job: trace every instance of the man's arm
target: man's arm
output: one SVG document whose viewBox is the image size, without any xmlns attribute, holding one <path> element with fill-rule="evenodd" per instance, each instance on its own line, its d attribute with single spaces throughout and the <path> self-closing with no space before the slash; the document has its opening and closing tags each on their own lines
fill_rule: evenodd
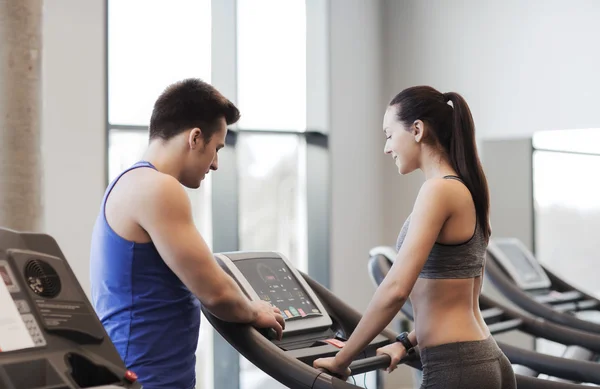
<svg viewBox="0 0 600 389">
<path fill-rule="evenodd" d="M 261 312 L 243 293 L 234 280 L 219 266 L 210 250 L 194 224 L 190 201 L 184 189 L 178 181 L 171 177 L 153 172 L 151 179 L 145 180 L 135 212 L 137 221 L 149 235 L 164 261 L 189 289 L 211 313 L 225 321 L 249 323 L 255 322 Z"/>
</svg>

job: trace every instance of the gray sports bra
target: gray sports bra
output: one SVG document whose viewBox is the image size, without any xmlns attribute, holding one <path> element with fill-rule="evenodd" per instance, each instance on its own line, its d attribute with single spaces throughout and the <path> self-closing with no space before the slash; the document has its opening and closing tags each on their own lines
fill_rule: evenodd
<svg viewBox="0 0 600 389">
<path fill-rule="evenodd" d="M 436 242 L 433 247 L 424 266 L 419 275 L 419 278 L 442 279 L 474 278 L 482 275 L 487 245 L 482 229 L 477 221 L 474 233 L 468 241 L 459 244 L 449 245 Z M 396 250 L 399 251 L 407 233 L 410 222 L 410 215 L 405 222 L 399 234 L 396 245 Z M 445 176 L 446 179 L 455 179 L 462 182 L 457 176 Z"/>
</svg>

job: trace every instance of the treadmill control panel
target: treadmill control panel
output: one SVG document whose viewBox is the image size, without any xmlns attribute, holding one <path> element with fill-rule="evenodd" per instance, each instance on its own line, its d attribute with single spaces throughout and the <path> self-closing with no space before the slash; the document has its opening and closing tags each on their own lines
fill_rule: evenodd
<svg viewBox="0 0 600 389">
<path fill-rule="evenodd" d="M 235 264 L 261 299 L 270 303 L 279 308 L 283 316 L 286 321 L 321 315 L 320 311 L 285 263 L 281 259 L 275 258 L 253 258 L 242 261 L 236 261 Z"/>
<path fill-rule="evenodd" d="M 214 255 L 237 282 L 251 300 L 261 300 L 266 301 L 279 308 L 286 322 L 284 335 L 327 328 L 332 325 L 332 321 L 324 307 L 314 292 L 294 266 L 281 254 L 274 252 L 233 252 L 229 253 L 221 253 Z"/>
<path fill-rule="evenodd" d="M 551 283 L 544 270 L 530 251 L 526 248 L 522 242 L 515 238 L 505 238 L 501 239 L 495 239 L 488 245 L 488 251 L 494 258 L 499 263 L 518 286 L 523 290 L 530 290 L 550 288 Z"/>
</svg>

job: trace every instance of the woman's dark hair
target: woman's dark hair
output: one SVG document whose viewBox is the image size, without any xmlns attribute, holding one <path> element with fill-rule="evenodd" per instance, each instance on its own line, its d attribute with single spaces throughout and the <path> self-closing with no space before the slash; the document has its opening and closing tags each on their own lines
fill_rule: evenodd
<svg viewBox="0 0 600 389">
<path fill-rule="evenodd" d="M 420 120 L 428 126 L 432 137 L 424 140 L 439 144 L 447 155 L 451 164 L 472 194 L 476 210 L 478 223 L 482 227 L 486 240 L 491 236 L 491 228 L 489 222 L 489 210 L 490 202 L 487 181 L 478 154 L 475 135 L 475 127 L 471 112 L 466 102 L 462 96 L 454 92 L 442 93 L 429 86 L 415 86 L 404 90 L 391 100 L 390 105 L 397 107 L 397 119 L 407 127 L 410 127 L 416 120 Z M 447 103 L 452 101 L 452 107 Z"/>
</svg>

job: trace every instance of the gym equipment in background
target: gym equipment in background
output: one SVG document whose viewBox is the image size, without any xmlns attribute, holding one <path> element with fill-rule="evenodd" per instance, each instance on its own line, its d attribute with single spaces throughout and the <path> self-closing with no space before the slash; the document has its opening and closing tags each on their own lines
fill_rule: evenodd
<svg viewBox="0 0 600 389">
<path fill-rule="evenodd" d="M 578 383 L 591 383 L 600 384 L 600 364 L 596 363 L 600 349 L 600 337 L 586 332 L 571 329 L 550 323 L 545 323 L 519 313 L 505 306 L 482 294 L 480 298 L 480 307 L 482 315 L 492 335 L 513 331 L 520 331 L 537 337 L 541 337 L 568 345 L 563 357 L 558 357 L 542 354 L 512 346 L 501 342 L 497 342 L 500 347 L 514 366 L 519 388 L 581 388 L 585 386 Z M 380 246 L 370 250 L 368 269 L 373 282 L 377 285 L 381 284 L 391 268 L 396 256 L 396 252 L 392 247 Z M 407 302 L 402 309 L 403 314 L 412 321 L 414 320 L 411 303 Z M 550 379 L 537 378 L 541 374 L 549 375 Z"/>
<path fill-rule="evenodd" d="M 555 323 L 600 335 L 600 301 L 596 298 L 573 286 L 562 279 L 541 264 L 525 246 L 522 242 L 515 238 L 492 239 L 488 247 L 486 266 L 486 275 L 495 287 L 508 299 L 522 309 L 534 315 Z"/>
<path fill-rule="evenodd" d="M 0 333 L 0 387 L 4 389 L 142 389 L 134 372 L 128 371 L 103 327 L 56 241 L 47 234 L 26 233 L 0 228 Z"/>
</svg>

